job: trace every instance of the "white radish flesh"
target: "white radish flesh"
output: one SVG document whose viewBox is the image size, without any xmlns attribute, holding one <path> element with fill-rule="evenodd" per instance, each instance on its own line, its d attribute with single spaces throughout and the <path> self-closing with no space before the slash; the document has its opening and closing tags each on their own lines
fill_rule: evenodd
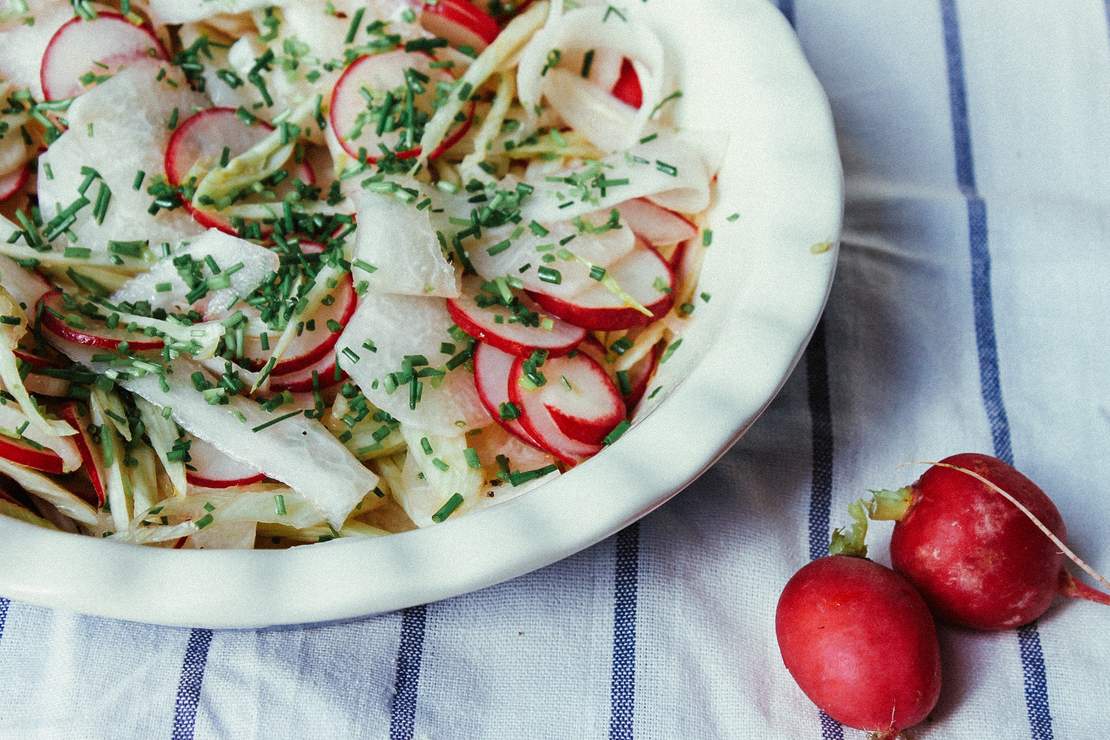
<svg viewBox="0 0 1110 740">
<path fill-rule="evenodd" d="M 584 329 L 547 316 L 534 302 L 523 296 L 519 297 L 519 310 L 515 311 L 481 290 L 482 279 L 470 277 L 463 281 L 463 296 L 446 301 L 449 313 L 457 325 L 471 336 L 510 354 L 527 357 L 537 350 L 543 350 L 554 356 L 565 354 L 578 345 L 587 336 Z"/>
<path fill-rule="evenodd" d="M 168 58 L 162 44 L 148 28 L 132 24 L 120 14 L 102 12 L 92 19 L 74 18 L 59 28 L 50 41 L 43 55 L 39 77 L 46 100 L 57 100 L 78 96 L 87 88 L 81 77 L 91 73 L 93 80 L 111 74 L 135 60 Z"/>
</svg>

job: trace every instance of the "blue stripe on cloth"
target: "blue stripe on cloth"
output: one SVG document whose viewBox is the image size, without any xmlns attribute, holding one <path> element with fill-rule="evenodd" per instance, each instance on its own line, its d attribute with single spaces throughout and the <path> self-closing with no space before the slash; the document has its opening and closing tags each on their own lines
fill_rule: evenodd
<svg viewBox="0 0 1110 740">
<path fill-rule="evenodd" d="M 420 675 L 427 617 L 427 605 L 420 605 L 403 610 L 402 614 L 400 642 L 397 653 L 395 682 L 390 717 L 390 740 L 409 740 L 413 737 Z"/>
<path fill-rule="evenodd" d="M 213 634 L 211 630 L 197 628 L 191 630 L 186 648 L 176 697 L 172 735 L 172 740 L 193 740 L 195 732 L 195 723 L 208 656 Z"/>
<path fill-rule="evenodd" d="M 830 531 L 830 518 L 832 495 L 832 481 L 834 449 L 825 324 L 823 320 L 817 326 L 806 350 L 805 357 L 809 408 L 811 420 L 812 463 L 809 517 L 809 553 L 812 560 L 828 555 Z M 819 716 L 823 740 L 843 740 L 843 728 L 838 722 L 821 710 Z"/>
<path fill-rule="evenodd" d="M 631 740 L 634 735 L 635 686 L 636 668 L 636 627 L 638 596 L 639 554 L 639 524 L 635 522 L 617 535 L 615 547 L 614 618 L 610 697 L 611 707 L 609 730 L 610 740 Z"/>
<path fill-rule="evenodd" d="M 981 392 L 990 427 L 995 456 L 1010 463 L 1013 459 L 1010 428 L 1002 396 L 991 286 L 991 258 L 989 249 L 986 204 L 977 192 L 959 23 L 955 0 L 940 0 L 942 15 L 953 134 L 954 138 L 957 182 L 967 201 L 972 290 L 976 341 L 980 372 Z M 1019 630 L 1019 649 L 1024 677 L 1024 691 L 1031 736 L 1036 740 L 1052 740 L 1053 734 L 1044 658 L 1038 631 L 1035 625 L 1029 625 Z"/>
<path fill-rule="evenodd" d="M 0 639 L 3 638 L 7 615 L 10 604 L 10 602 L 7 598 L 0 596 Z"/>
</svg>

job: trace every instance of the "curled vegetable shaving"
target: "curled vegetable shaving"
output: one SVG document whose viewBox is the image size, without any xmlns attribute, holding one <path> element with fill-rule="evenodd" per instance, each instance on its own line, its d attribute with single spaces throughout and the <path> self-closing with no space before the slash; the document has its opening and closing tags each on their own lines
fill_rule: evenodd
<svg viewBox="0 0 1110 740">
<path fill-rule="evenodd" d="M 4 287 L 0 284 L 0 356 L 0 377 L 6 390 L 14 397 L 20 408 L 34 426 L 45 434 L 58 437 L 73 435 L 76 431 L 63 421 L 49 420 L 43 416 L 34 400 L 27 391 L 20 373 L 17 359 L 13 351 L 18 347 L 18 342 L 27 331 L 27 319 L 18 303 Z"/>
</svg>

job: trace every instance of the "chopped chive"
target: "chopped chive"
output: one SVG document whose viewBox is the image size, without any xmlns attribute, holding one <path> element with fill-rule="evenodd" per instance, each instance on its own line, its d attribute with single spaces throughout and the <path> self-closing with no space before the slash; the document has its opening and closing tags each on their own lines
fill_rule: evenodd
<svg viewBox="0 0 1110 740">
<path fill-rule="evenodd" d="M 421 437 L 420 444 L 422 449 L 427 456 L 433 454 L 433 449 L 427 437 Z"/>
<path fill-rule="evenodd" d="M 449 465 L 440 458 L 433 458 L 432 463 L 436 468 L 443 472 L 445 472 L 449 469 Z"/>
<path fill-rule="evenodd" d="M 203 517 L 195 522 L 198 529 L 203 529 L 212 524 L 214 520 L 213 514 L 209 513 Z"/>
<path fill-rule="evenodd" d="M 287 510 L 284 495 L 280 494 L 276 494 L 274 497 L 275 505 L 275 511 L 277 515 L 282 516 L 287 515 Z"/>
<path fill-rule="evenodd" d="M 472 448 L 468 447 L 464 449 L 464 454 L 468 467 L 475 469 L 481 468 L 481 463 L 477 451 Z"/>
<path fill-rule="evenodd" d="M 456 492 L 447 500 L 439 510 L 432 515 L 432 520 L 436 523 L 442 523 L 465 501 L 461 494 Z"/>
<path fill-rule="evenodd" d="M 713 238 L 713 231 L 707 228 L 703 231 L 702 238 L 702 243 L 704 247 L 708 247 L 712 244 Z"/>
<path fill-rule="evenodd" d="M 674 353 L 682 343 L 683 340 L 680 338 L 671 343 L 664 352 L 660 360 L 661 364 L 666 362 Z"/>
<path fill-rule="evenodd" d="M 560 271 L 556 269 L 545 266 L 540 266 L 537 271 L 540 280 L 551 284 L 561 284 L 562 278 Z"/>
<path fill-rule="evenodd" d="M 603 444 L 610 445 L 619 439 L 630 427 L 630 422 L 627 420 L 622 420 L 609 434 L 604 437 Z"/>
<path fill-rule="evenodd" d="M 500 419 L 508 421 L 518 419 L 520 416 L 520 410 L 513 402 L 502 402 L 498 408 Z"/>
<path fill-rule="evenodd" d="M 285 420 L 302 413 L 299 409 L 285 414 L 281 416 L 263 423 L 257 426 L 252 428 L 252 432 L 256 433 L 261 431 Z"/>
<path fill-rule="evenodd" d="M 738 212 L 734 212 L 728 216 L 726 220 L 730 222 L 735 222 L 740 218 L 740 214 Z"/>
<path fill-rule="evenodd" d="M 490 247 L 486 250 L 488 255 L 493 256 L 505 251 L 511 247 L 511 241 L 507 239 Z"/>
<path fill-rule="evenodd" d="M 701 292 L 700 297 L 703 302 L 708 303 L 712 297 L 710 292 Z"/>
<path fill-rule="evenodd" d="M 673 165 L 656 159 L 656 169 L 661 172 L 672 177 L 677 176 L 679 170 Z"/>
<path fill-rule="evenodd" d="M 355 12 L 349 25 L 345 38 L 344 43 L 349 44 L 353 43 L 357 33 L 365 12 L 365 8 L 359 7 Z"/>
</svg>

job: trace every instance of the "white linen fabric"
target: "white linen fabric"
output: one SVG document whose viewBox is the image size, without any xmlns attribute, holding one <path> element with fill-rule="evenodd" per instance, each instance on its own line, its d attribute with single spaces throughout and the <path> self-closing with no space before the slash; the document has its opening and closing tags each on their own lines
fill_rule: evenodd
<svg viewBox="0 0 1110 740">
<path fill-rule="evenodd" d="M 830 527 L 846 521 L 846 505 L 868 489 L 910 482 L 921 470 L 901 464 L 974 449 L 1011 459 L 1054 498 L 1067 521 L 1071 544 L 1102 572 L 1110 571 L 1110 320 L 1110 6 L 1103 0 L 901 0 L 797 0 L 782 3 L 832 100 L 846 170 L 848 202 L 839 273 L 825 318 L 801 365 L 774 405 L 727 457 L 673 502 L 610 540 L 556 565 L 482 592 L 381 617 L 325 627 L 237 632 L 167 629 L 82 617 L 0 600 L 0 738 L 288 738 L 309 736 L 414 738 L 861 738 L 818 714 L 783 669 L 773 635 L 776 596 L 793 571 L 824 550 Z M 943 627 L 944 687 L 940 704 L 917 738 L 1104 738 L 1110 730 L 1110 611 L 1088 603 L 1068 603 L 1022 631 L 983 635 Z M 885 560 L 886 528 L 871 536 L 873 556 Z"/>
</svg>

